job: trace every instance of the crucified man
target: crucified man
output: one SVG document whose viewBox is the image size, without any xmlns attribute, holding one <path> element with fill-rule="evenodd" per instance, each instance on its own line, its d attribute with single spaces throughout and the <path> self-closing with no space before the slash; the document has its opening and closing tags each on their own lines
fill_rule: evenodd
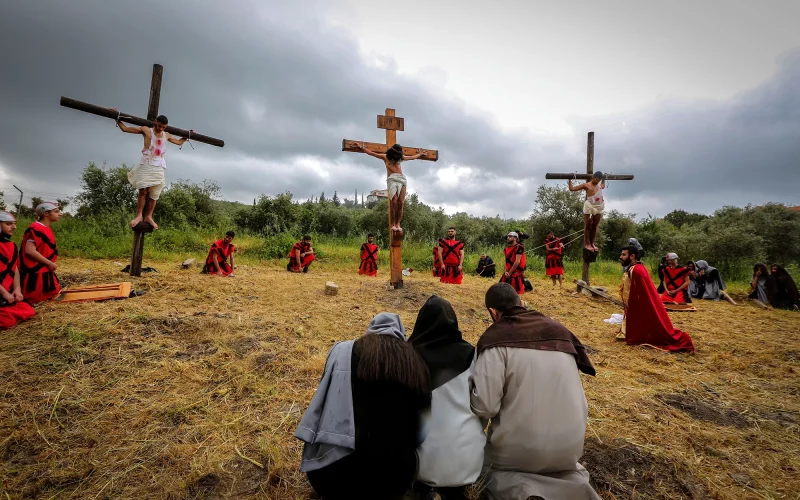
<svg viewBox="0 0 800 500">
<path fill-rule="evenodd" d="M 138 126 L 128 126 L 118 119 L 115 124 L 125 133 L 138 134 L 143 136 L 144 146 L 140 163 L 128 173 L 128 180 L 138 192 L 137 205 L 137 214 L 130 224 L 132 228 L 137 226 L 142 220 L 148 223 L 155 229 L 159 229 L 152 217 L 156 203 L 165 185 L 165 177 L 166 161 L 164 157 L 166 150 L 166 141 L 181 146 L 186 142 L 187 138 L 174 138 L 166 131 L 168 120 L 166 116 L 160 115 L 155 120 L 154 127 Z M 190 135 L 195 131 L 190 130 Z"/>
<path fill-rule="evenodd" d="M 408 156 L 403 154 L 403 149 L 399 144 L 395 144 L 384 154 L 376 153 L 366 148 L 362 143 L 358 145 L 360 150 L 369 155 L 384 160 L 387 172 L 387 183 L 389 202 L 390 223 L 391 229 L 397 233 L 402 234 L 400 223 L 402 219 L 407 180 L 402 171 L 401 165 L 402 161 L 415 160 L 420 158 L 425 154 L 423 150 L 418 149 L 418 154 Z"/>
<path fill-rule="evenodd" d="M 584 248 L 591 252 L 599 251 L 595 244 L 597 234 L 597 230 L 603 215 L 604 207 L 603 189 L 605 189 L 606 185 L 602 172 L 598 171 L 593 173 L 593 176 L 591 180 L 576 186 L 572 186 L 572 181 L 568 179 L 568 187 L 570 191 L 586 190 L 586 198 L 583 209 L 584 219 Z"/>
</svg>

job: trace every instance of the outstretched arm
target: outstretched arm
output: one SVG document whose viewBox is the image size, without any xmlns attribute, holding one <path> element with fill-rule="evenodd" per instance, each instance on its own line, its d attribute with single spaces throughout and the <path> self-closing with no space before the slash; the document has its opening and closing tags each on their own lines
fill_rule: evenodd
<svg viewBox="0 0 800 500">
<path fill-rule="evenodd" d="M 182 138 L 178 139 L 174 138 L 171 134 L 167 134 L 167 140 L 172 143 L 180 146 L 184 144 L 188 139 L 188 137 L 186 138 Z M 190 135 L 194 133 L 194 130 L 190 130 Z"/>
<path fill-rule="evenodd" d="M 418 153 L 414 155 L 404 155 L 403 157 L 403 161 L 414 160 L 418 159 L 426 155 L 426 152 L 421 149 L 417 149 Z"/>
<path fill-rule="evenodd" d="M 586 189 L 586 183 L 583 183 L 579 185 L 575 186 L 572 185 L 572 180 L 568 180 L 568 189 L 571 191 L 578 191 Z"/>
<path fill-rule="evenodd" d="M 370 150 L 360 143 L 357 147 L 363 152 L 369 155 L 379 159 L 386 160 L 386 154 L 376 153 Z"/>
<path fill-rule="evenodd" d="M 144 134 L 145 127 L 140 126 L 136 126 L 130 127 L 124 124 L 121 120 L 117 119 L 116 124 L 120 129 L 122 131 L 126 133 L 137 134 Z M 113 111 L 119 111 L 115 108 L 111 108 Z"/>
</svg>

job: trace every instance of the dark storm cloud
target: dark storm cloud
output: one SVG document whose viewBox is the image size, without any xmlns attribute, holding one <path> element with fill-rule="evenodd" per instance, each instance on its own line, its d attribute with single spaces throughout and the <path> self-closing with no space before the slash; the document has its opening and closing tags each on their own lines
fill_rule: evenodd
<svg viewBox="0 0 800 500">
<path fill-rule="evenodd" d="M 111 121 L 57 106 L 61 94 L 142 116 L 146 113 L 151 66 L 155 61 L 165 66 L 160 109 L 173 124 L 225 139 L 226 147 L 170 148 L 168 179 L 217 179 L 226 198 L 247 201 L 260 193 L 294 192 L 299 199 L 338 190 L 340 196 L 383 186 L 380 161 L 339 151 L 342 138 L 382 142 L 383 131 L 375 128 L 375 115 L 391 104 L 406 121 L 406 130 L 397 135 L 403 145 L 439 148 L 439 163 L 417 162 L 407 167 L 410 190 L 419 192 L 425 202 L 435 205 L 475 207 L 482 214 L 524 215 L 530 212 L 535 191 L 547 171 L 584 170 L 584 129 L 597 131 L 597 168 L 635 173 L 638 179 L 613 191 L 617 199 L 632 199 L 635 194 L 672 198 L 668 205 L 707 211 L 725 203 L 742 204 L 791 195 L 790 184 L 773 181 L 797 165 L 798 57 L 787 57 L 775 79 L 726 103 L 667 102 L 633 115 L 573 121 L 579 137 L 567 141 L 501 130 L 490 117 L 469 113 L 464 102 L 397 72 L 391 67 L 368 63 L 360 55 L 356 41 L 346 32 L 320 23 L 331 5 L 323 2 L 50 2 L 11 0 L 0 4 L 0 55 L 5 66 L 0 81 L 0 161 L 9 180 L 41 191 L 72 193 L 78 186 L 79 171 L 90 161 L 133 164 L 138 158 L 139 138 L 116 131 Z M 437 171 L 454 166 L 470 168 L 458 184 L 441 180 Z"/>
</svg>

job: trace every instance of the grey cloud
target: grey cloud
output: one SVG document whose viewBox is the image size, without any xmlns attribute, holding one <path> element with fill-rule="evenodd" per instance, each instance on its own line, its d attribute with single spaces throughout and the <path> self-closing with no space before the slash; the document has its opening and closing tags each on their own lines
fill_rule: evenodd
<svg viewBox="0 0 800 500">
<path fill-rule="evenodd" d="M 387 67 L 366 64 L 355 41 L 345 30 L 323 26 L 326 10 L 337 6 L 322 2 L 103 2 L 99 0 L 66 3 L 13 0 L 0 4 L 0 55 L 8 68 L 0 79 L 2 122 L 0 126 L 0 163 L 13 181 L 43 191 L 72 192 L 78 188 L 79 172 L 88 161 L 131 164 L 137 160 L 140 139 L 117 132 L 111 121 L 58 107 L 60 94 L 141 115 L 146 113 L 151 64 L 159 61 L 165 68 L 160 108 L 174 124 L 225 139 L 223 150 L 204 145 L 168 151 L 168 179 L 217 179 L 226 198 L 248 201 L 262 192 L 273 194 L 291 190 L 300 199 L 337 190 L 341 196 L 382 186 L 380 161 L 339 151 L 342 138 L 382 142 L 383 131 L 375 128 L 375 115 L 392 105 L 406 120 L 406 131 L 397 134 L 400 144 L 440 149 L 439 163 L 419 162 L 407 167 L 410 188 L 432 205 L 454 205 L 454 200 L 482 208 L 483 214 L 528 215 L 545 172 L 584 170 L 585 130 L 597 131 L 596 168 L 622 173 L 627 169 L 638 176 L 634 183 L 615 183 L 614 197 L 631 201 L 636 193 L 659 197 L 674 196 L 676 206 L 707 212 L 725 203 L 743 204 L 792 195 L 792 184 L 773 181 L 796 166 L 800 60 L 787 56 L 775 78 L 733 100 L 716 103 L 665 102 L 631 115 L 572 120 L 579 137 L 564 139 L 500 130 L 491 117 L 470 113 L 459 99 Z M 453 165 L 472 168 L 472 175 L 454 188 L 438 182 L 437 170 Z M 327 178 L 305 167 L 307 157 L 323 162 Z M 510 188 L 510 179 L 524 179 L 522 188 Z"/>
</svg>

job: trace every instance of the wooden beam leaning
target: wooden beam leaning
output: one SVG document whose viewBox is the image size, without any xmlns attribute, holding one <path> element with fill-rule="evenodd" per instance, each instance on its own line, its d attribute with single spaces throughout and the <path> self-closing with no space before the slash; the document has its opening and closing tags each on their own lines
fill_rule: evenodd
<svg viewBox="0 0 800 500">
<path fill-rule="evenodd" d="M 374 152 L 379 153 L 385 153 L 391 145 L 361 141 L 356 141 L 345 139 L 342 142 L 342 151 L 351 152 L 361 152 L 358 145 L 362 145 Z M 419 160 L 438 161 L 438 150 L 432 150 L 422 149 L 423 155 Z M 403 147 L 403 151 L 404 155 L 416 155 L 418 152 L 417 148 Z"/>
<path fill-rule="evenodd" d="M 121 113 L 108 108 L 97 106 L 70 98 L 62 96 L 60 100 L 60 104 L 65 107 L 112 119 L 116 119 L 119 115 L 121 121 L 135 125 L 142 126 L 152 126 L 155 124 L 151 121 L 125 113 Z M 219 147 L 224 147 L 224 141 L 216 138 L 197 133 L 190 134 L 189 130 L 182 129 L 171 126 L 167 126 L 166 131 L 172 135 L 180 137 L 189 137 L 193 141 L 200 142 Z"/>
<path fill-rule="evenodd" d="M 576 179 L 585 180 L 592 180 L 592 175 L 577 173 L 547 173 L 545 177 L 547 179 L 570 180 Z M 610 174 L 608 175 L 604 174 L 604 179 L 609 180 L 633 180 L 635 175 L 622 175 Z"/>
</svg>

